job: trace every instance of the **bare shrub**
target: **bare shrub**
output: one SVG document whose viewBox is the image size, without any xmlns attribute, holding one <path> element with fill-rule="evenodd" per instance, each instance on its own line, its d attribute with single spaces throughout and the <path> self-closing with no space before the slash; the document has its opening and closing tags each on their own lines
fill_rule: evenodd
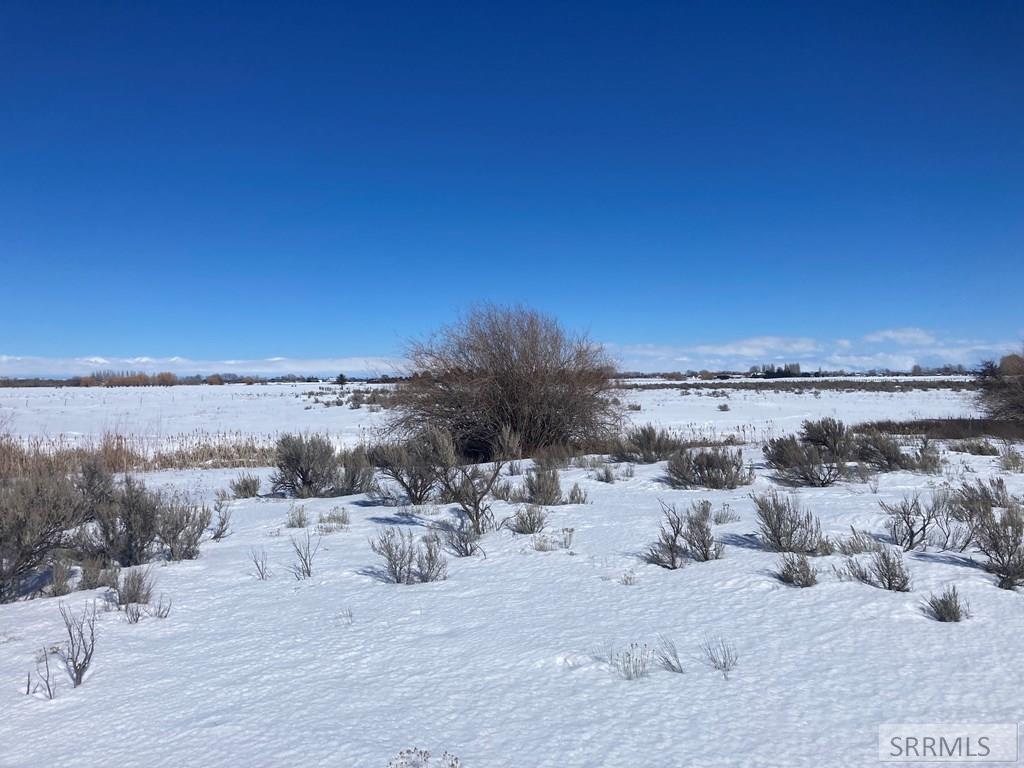
<svg viewBox="0 0 1024 768">
<path fill-rule="evenodd" d="M 740 516 L 734 511 L 733 511 L 728 503 L 723 503 L 722 507 L 713 513 L 712 522 L 717 525 L 723 525 L 740 521 Z"/>
<path fill-rule="evenodd" d="M 685 541 L 683 535 L 686 525 L 685 516 L 679 513 L 674 506 L 660 502 L 662 509 L 664 520 L 659 532 L 659 540 L 650 546 L 645 556 L 646 562 L 668 569 L 677 569 L 682 567 L 685 563 L 687 552 Z"/>
<path fill-rule="evenodd" d="M 438 451 L 439 440 L 443 439 L 438 434 L 436 428 L 428 427 L 404 440 L 387 442 L 375 445 L 369 450 L 370 458 L 384 476 L 396 482 L 407 496 L 409 504 L 416 505 L 426 504 L 438 483 L 440 473 Z"/>
<path fill-rule="evenodd" d="M 78 590 L 91 590 L 103 587 L 116 588 L 117 577 L 115 572 L 105 568 L 103 560 L 98 557 L 86 557 L 81 564 L 81 570 L 78 585 Z"/>
<path fill-rule="evenodd" d="M 664 428 L 659 428 L 651 423 L 628 430 L 625 435 L 614 439 L 611 455 L 615 461 L 648 464 L 668 459 L 686 446 L 682 441 Z"/>
<path fill-rule="evenodd" d="M 692 503 L 690 512 L 686 515 L 685 522 L 681 535 L 686 544 L 687 554 L 693 559 L 699 562 L 703 562 L 722 558 L 724 551 L 724 546 L 714 538 L 711 523 L 711 502 L 707 500 Z"/>
<path fill-rule="evenodd" d="M 508 521 L 508 527 L 513 533 L 525 535 L 539 533 L 543 531 L 547 523 L 547 514 L 543 508 L 536 505 L 531 504 L 518 510 Z"/>
<path fill-rule="evenodd" d="M 230 506 L 230 501 L 226 495 L 218 492 L 214 505 L 215 518 L 211 535 L 212 540 L 218 542 L 223 540 L 230 535 L 230 529 L 232 513 Z"/>
<path fill-rule="evenodd" d="M 876 430 L 869 430 L 858 436 L 856 443 L 856 455 L 858 460 L 863 462 L 875 470 L 881 472 L 890 472 L 914 468 L 915 464 L 913 458 L 903 452 L 899 443 L 894 437 Z"/>
<path fill-rule="evenodd" d="M 774 575 L 783 583 L 802 588 L 814 586 L 817 582 L 817 571 L 811 564 L 806 555 L 794 553 L 784 553 L 780 562 L 779 568 Z"/>
<path fill-rule="evenodd" d="M 447 563 L 441 552 L 439 542 L 435 536 L 427 536 L 422 549 L 412 533 L 389 527 L 381 531 L 375 540 L 370 540 L 371 549 L 385 561 L 385 567 L 389 580 L 397 584 L 409 584 L 440 580 L 447 578 Z"/>
<path fill-rule="evenodd" d="M 122 570 L 119 575 L 116 589 L 118 607 L 123 607 L 132 604 L 146 604 L 150 602 L 154 586 L 152 573 L 149 566 L 145 568 L 134 568 Z"/>
<path fill-rule="evenodd" d="M 843 566 L 835 569 L 837 576 L 842 579 L 859 581 L 881 589 L 897 592 L 909 592 L 911 588 L 911 577 L 905 566 L 901 552 L 886 547 L 873 554 L 867 566 L 851 556 L 847 558 Z"/>
<path fill-rule="evenodd" d="M 982 364 L 977 375 L 977 381 L 980 387 L 979 399 L 982 408 L 990 418 L 1014 422 L 1024 422 L 1024 356 L 1017 354 L 1003 356 L 998 364 L 992 361 L 987 361 Z"/>
<path fill-rule="evenodd" d="M 975 524 L 963 515 L 954 495 L 945 487 L 933 492 L 925 511 L 925 516 L 931 521 L 927 533 L 927 544 L 942 550 L 964 551 L 973 543 Z"/>
<path fill-rule="evenodd" d="M 558 547 L 556 540 L 549 536 L 542 534 L 534 534 L 532 541 L 533 547 L 536 551 L 547 552 L 556 550 Z"/>
<path fill-rule="evenodd" d="M 295 556 L 295 562 L 288 568 L 297 581 L 312 578 L 313 572 L 314 560 L 320 549 L 322 540 L 319 536 L 314 540 L 309 530 L 305 530 L 304 536 L 299 538 L 291 537 L 292 548 Z"/>
<path fill-rule="evenodd" d="M 977 456 L 995 456 L 999 455 L 999 449 L 989 441 L 983 438 L 970 438 L 951 442 L 949 445 L 950 450 Z"/>
<path fill-rule="evenodd" d="M 1014 499 L 1007 491 L 1002 477 L 963 483 L 950 499 L 949 515 L 959 526 L 952 548 L 963 551 L 977 539 L 978 531 L 985 521 L 993 519 L 996 515 L 996 509 L 1013 507 Z"/>
<path fill-rule="evenodd" d="M 12 601 L 20 594 L 24 580 L 42 566 L 51 553 L 65 544 L 67 530 L 81 521 L 82 511 L 71 483 L 62 477 L 48 476 L 40 472 L 34 472 L 7 483 L 0 482 L 0 603 Z"/>
<path fill-rule="evenodd" d="M 341 507 L 334 507 L 328 512 L 318 514 L 317 532 L 321 535 L 326 535 L 345 530 L 350 525 L 350 518 L 347 510 Z"/>
<path fill-rule="evenodd" d="M 492 485 L 491 494 L 495 499 L 510 502 L 523 501 L 526 497 L 524 492 L 510 481 L 506 480 L 499 480 Z"/>
<path fill-rule="evenodd" d="M 674 488 L 706 487 L 712 489 L 734 489 L 739 486 L 751 484 L 755 478 L 753 468 L 744 468 L 741 450 L 732 451 L 722 448 L 714 448 L 693 451 L 686 450 L 678 452 L 669 459 L 666 468 L 666 481 Z"/>
<path fill-rule="evenodd" d="M 533 453 L 534 467 L 546 470 L 563 470 L 568 468 L 573 459 L 577 454 L 574 448 L 564 443 L 555 443 L 550 445 L 540 447 Z"/>
<path fill-rule="evenodd" d="M 198 558 L 200 539 L 209 526 L 212 516 L 211 510 L 204 506 L 193 505 L 182 499 L 173 497 L 165 500 L 157 520 L 157 535 L 169 558 L 174 561 Z"/>
<path fill-rule="evenodd" d="M 235 479 L 229 482 L 229 486 L 230 490 L 234 497 L 240 499 L 258 497 L 261 483 L 259 476 L 249 473 L 242 473 Z"/>
<path fill-rule="evenodd" d="M 53 560 L 50 565 L 50 585 L 49 592 L 50 596 L 59 597 L 63 596 L 71 592 L 71 587 L 69 582 L 71 575 L 71 566 L 67 559 L 59 557 Z"/>
<path fill-rule="evenodd" d="M 271 477 L 271 486 L 274 493 L 285 493 L 300 498 L 306 498 L 328 495 L 338 482 L 339 474 L 338 458 L 330 441 L 322 435 L 285 434 L 278 438 L 275 450 L 275 460 L 276 470 Z"/>
<path fill-rule="evenodd" d="M 1002 470 L 1009 472 L 1024 472 L 1024 456 L 1016 448 L 1011 445 L 1007 445 L 1000 449 L 1000 454 L 999 465 Z"/>
<path fill-rule="evenodd" d="M 564 502 L 571 505 L 582 504 L 587 504 L 587 493 L 575 482 Z"/>
<path fill-rule="evenodd" d="M 978 520 L 990 514 L 997 508 L 1005 508 L 1012 505 L 1013 499 L 1007 490 L 1003 478 L 996 477 L 985 480 L 978 480 L 973 483 L 965 482 L 956 493 L 955 502 L 965 520 Z"/>
<path fill-rule="evenodd" d="M 942 470 L 942 462 L 940 454 L 938 450 L 930 441 L 927 437 L 923 437 L 914 455 L 912 468 L 918 471 L 933 474 L 939 474 Z"/>
<path fill-rule="evenodd" d="M 886 590 L 900 592 L 909 592 L 911 588 L 911 579 L 900 553 L 886 548 L 874 554 L 872 558 L 872 567 L 877 581 L 877 585 Z"/>
<path fill-rule="evenodd" d="M 764 494 L 755 494 L 751 496 L 757 509 L 760 536 L 766 547 L 774 551 L 798 553 L 813 555 L 826 555 L 832 552 L 832 544 L 822 533 L 818 519 L 811 511 L 801 509 L 796 498 L 791 496 L 784 496 L 775 491 Z"/>
<path fill-rule="evenodd" d="M 984 568 L 998 577 L 998 585 L 1005 589 L 1013 589 L 1024 582 L 1024 510 L 1018 500 L 1012 498 L 999 513 L 993 510 L 983 514 L 978 521 L 975 536 L 977 547 L 988 558 Z"/>
<path fill-rule="evenodd" d="M 254 568 L 254 573 L 259 580 L 268 580 L 272 575 L 266 550 L 262 547 L 259 551 L 254 547 L 250 549 L 249 555 Z"/>
<path fill-rule="evenodd" d="M 609 653 L 609 659 L 612 666 L 619 676 L 627 680 L 636 680 L 648 675 L 653 653 L 652 649 L 645 644 L 634 642 L 619 651 L 612 649 Z"/>
<path fill-rule="evenodd" d="M 572 338 L 554 319 L 533 310 L 486 305 L 474 309 L 461 320 L 424 342 L 413 343 L 407 353 L 414 375 L 399 385 L 394 395 L 398 414 L 392 426 L 408 435 L 432 424 L 451 434 L 458 454 L 484 460 L 493 458 L 499 433 L 506 427 L 518 434 L 521 451 L 530 456 L 539 448 L 556 444 L 582 444 L 605 435 L 618 423 L 619 411 L 609 400 L 614 366 L 602 348 L 582 336 Z"/>
<path fill-rule="evenodd" d="M 700 647 L 706 665 L 722 673 L 724 679 L 728 680 L 730 673 L 738 666 L 739 655 L 735 645 L 723 637 L 714 638 L 706 637 Z"/>
<path fill-rule="evenodd" d="M 654 653 L 655 661 L 661 668 L 674 673 L 683 673 L 684 669 L 675 642 L 665 635 L 659 635 L 658 640 L 658 645 Z"/>
<path fill-rule="evenodd" d="M 143 614 L 143 606 L 138 604 L 129 604 L 124 607 L 124 611 L 127 623 L 133 625 L 139 622 Z"/>
<path fill-rule="evenodd" d="M 595 480 L 609 484 L 614 484 L 616 480 L 616 476 L 612 467 L 606 465 L 595 472 L 593 476 Z"/>
<path fill-rule="evenodd" d="M 432 535 L 426 535 L 423 540 L 423 545 L 416 553 L 416 574 L 419 582 L 432 582 L 447 579 L 447 560 L 441 551 L 440 543 L 437 537 Z"/>
<path fill-rule="evenodd" d="M 842 421 L 829 417 L 818 420 L 805 420 L 802 424 L 800 435 L 800 440 L 803 444 L 816 447 L 823 456 L 828 457 L 830 461 L 844 462 L 854 453 L 854 439 L 852 434 Z"/>
<path fill-rule="evenodd" d="M 309 517 L 304 505 L 300 505 L 292 504 L 287 515 L 285 524 L 287 528 L 305 528 L 310 524 Z"/>
<path fill-rule="evenodd" d="M 956 586 L 949 586 L 938 596 L 933 594 L 927 599 L 925 605 L 927 613 L 939 622 L 958 622 L 970 616 L 969 605 L 961 599 Z"/>
<path fill-rule="evenodd" d="M 166 603 L 163 595 L 161 595 L 157 604 L 147 609 L 147 615 L 159 619 L 165 619 L 169 616 L 173 604 L 171 599 L 167 599 Z"/>
<path fill-rule="evenodd" d="M 814 445 L 805 445 L 799 442 L 794 435 L 770 439 L 763 450 L 766 461 L 776 472 L 777 479 L 790 484 L 824 487 L 834 484 L 842 475 L 845 468 L 845 463 L 825 454 Z"/>
<path fill-rule="evenodd" d="M 84 608 L 81 615 L 76 615 L 62 604 L 59 608 L 67 634 L 67 641 L 62 651 L 62 658 L 74 688 L 81 685 L 92 663 L 96 640 L 96 609 L 94 603 Z"/>
<path fill-rule="evenodd" d="M 464 519 L 455 524 L 447 524 L 441 527 L 440 534 L 448 550 L 457 557 L 471 557 L 483 551 L 480 544 L 481 535 Z"/>
<path fill-rule="evenodd" d="M 890 518 L 888 529 L 893 542 L 907 551 L 911 551 L 925 545 L 934 522 L 930 507 L 922 505 L 918 494 L 909 497 L 905 497 L 899 502 L 892 504 L 880 501 L 879 505 Z"/>
<path fill-rule="evenodd" d="M 28 678 L 25 693 L 31 695 L 38 692 L 47 700 L 52 700 L 56 697 L 57 689 L 57 682 L 50 665 L 49 660 L 52 650 L 44 647 L 38 652 L 36 660 L 36 676 L 38 683 L 32 687 L 30 674 Z"/>
<path fill-rule="evenodd" d="M 866 531 L 856 529 L 851 526 L 851 531 L 850 535 L 844 538 L 838 538 L 835 542 L 835 549 L 841 554 L 849 556 L 861 554 L 869 552 L 876 552 L 881 550 L 884 546 L 876 538 Z"/>
<path fill-rule="evenodd" d="M 336 482 L 329 495 L 336 495 L 340 496 L 367 493 L 371 492 L 374 486 L 375 469 L 368 456 L 367 450 L 362 446 L 358 446 L 350 450 L 342 450 L 337 454 L 338 470 Z"/>
<path fill-rule="evenodd" d="M 387 768 L 461 768 L 461 763 L 458 757 L 446 751 L 439 757 L 438 761 L 432 762 L 432 757 L 429 751 L 416 748 L 409 748 L 402 751 L 388 762 Z"/>
<path fill-rule="evenodd" d="M 524 479 L 527 499 L 533 504 L 543 506 L 552 506 L 561 504 L 563 500 L 558 470 L 554 468 L 547 469 L 534 467 L 527 471 Z"/>
<path fill-rule="evenodd" d="M 83 535 L 78 544 L 88 552 L 127 567 L 143 564 L 150 559 L 152 547 L 158 535 L 161 516 L 166 506 L 166 499 L 158 492 L 148 490 L 142 482 L 128 476 L 117 490 L 111 503 L 102 503 L 89 511 L 95 520 L 95 525 Z"/>
<path fill-rule="evenodd" d="M 439 470 L 439 484 L 443 497 L 458 504 L 464 514 L 479 535 L 494 527 L 494 521 L 488 497 L 498 483 L 504 464 L 503 460 L 497 460 L 486 466 L 482 465 L 466 464 L 459 460 L 453 443 L 449 435 L 438 431 L 436 447 Z"/>
</svg>

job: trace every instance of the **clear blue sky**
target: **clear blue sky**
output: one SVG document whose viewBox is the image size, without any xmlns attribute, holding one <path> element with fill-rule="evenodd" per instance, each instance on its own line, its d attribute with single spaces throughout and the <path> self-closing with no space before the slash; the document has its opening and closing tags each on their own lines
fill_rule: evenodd
<svg viewBox="0 0 1024 768">
<path fill-rule="evenodd" d="M 471 301 L 527 302 L 624 349 L 725 349 L 742 338 L 807 339 L 868 353 L 866 335 L 907 328 L 947 345 L 1019 342 L 1024 326 L 1024 2 L 1013 2 L 605 3 L 112 3 L 4 2 L 0 12 L 0 356 L 179 355 L 200 359 L 392 355 L 406 338 L 448 321 Z"/>
</svg>

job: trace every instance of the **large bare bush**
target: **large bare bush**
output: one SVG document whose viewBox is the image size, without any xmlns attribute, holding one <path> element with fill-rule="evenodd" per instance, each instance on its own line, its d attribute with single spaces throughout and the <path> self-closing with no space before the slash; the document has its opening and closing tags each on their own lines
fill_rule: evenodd
<svg viewBox="0 0 1024 768">
<path fill-rule="evenodd" d="M 556 444 L 582 444 L 606 435 L 617 423 L 619 413 L 609 396 L 614 366 L 603 348 L 586 337 L 569 335 L 554 318 L 531 309 L 488 305 L 476 308 L 426 341 L 412 343 L 407 353 L 413 375 L 399 385 L 395 393 L 396 417 L 392 427 L 408 435 L 432 425 L 449 432 L 460 455 L 487 460 L 494 456 L 496 444 L 503 428 L 517 433 L 522 451 L 528 455 L 540 447 Z"/>
<path fill-rule="evenodd" d="M 978 372 L 977 379 L 980 389 L 980 402 L 983 409 L 991 418 L 1010 421 L 1024 422 L 1024 354 L 1012 354 L 1003 357 L 998 364 L 992 361 L 984 362 Z"/>
</svg>

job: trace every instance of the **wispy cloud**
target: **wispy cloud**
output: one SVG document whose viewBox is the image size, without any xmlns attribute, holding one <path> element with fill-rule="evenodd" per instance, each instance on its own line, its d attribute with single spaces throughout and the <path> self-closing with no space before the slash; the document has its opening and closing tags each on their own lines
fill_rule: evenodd
<svg viewBox="0 0 1024 768">
<path fill-rule="evenodd" d="M 701 369 L 747 370 L 751 365 L 799 362 L 804 370 L 826 369 L 855 371 L 877 369 L 908 370 L 918 364 L 928 367 L 950 364 L 972 367 L 984 359 L 995 358 L 1020 348 L 1020 341 L 991 341 L 956 339 L 919 328 L 895 328 L 876 331 L 858 338 L 817 339 L 808 337 L 760 336 L 713 344 L 701 343 L 691 345 L 609 344 L 609 349 L 618 359 L 623 369 L 645 371 Z"/>
<path fill-rule="evenodd" d="M 396 358 L 380 356 L 360 356 L 329 358 L 300 358 L 278 357 L 254 359 L 197 360 L 179 356 L 165 357 L 136 356 L 130 357 L 98 356 L 66 357 L 16 356 L 0 355 L 0 376 L 16 377 L 23 376 L 63 376 L 83 375 L 101 369 L 126 370 L 154 373 L 168 371 L 181 375 L 224 373 L 235 373 L 241 375 L 335 375 L 342 372 L 351 375 L 394 373 L 402 362 Z"/>
<path fill-rule="evenodd" d="M 697 370 L 746 370 L 753 365 L 799 362 L 804 370 L 864 370 L 879 369 L 908 370 L 915 365 L 934 366 L 949 364 L 973 367 L 984 359 L 991 359 L 1021 348 L 1020 340 L 995 341 L 956 338 L 917 328 L 882 329 L 858 338 L 817 339 L 813 337 L 764 335 L 714 343 L 697 343 L 686 345 L 610 343 L 606 345 L 623 370 L 654 371 Z M 47 376 L 62 377 L 87 374 L 100 369 L 129 370 L 150 373 L 170 371 L 180 375 L 226 373 L 265 375 L 362 375 L 393 374 L 404 367 L 401 358 L 383 356 L 359 356 L 314 358 L 272 357 L 256 359 L 199 360 L 181 356 L 159 357 L 142 355 L 127 357 L 92 355 L 70 357 L 13 356 L 0 354 L 0 377 Z"/>
<path fill-rule="evenodd" d="M 901 345 L 930 345 L 936 343 L 936 339 L 934 335 L 920 328 L 907 327 L 903 328 L 879 330 L 863 337 L 863 341 L 871 344 L 890 342 Z"/>
</svg>

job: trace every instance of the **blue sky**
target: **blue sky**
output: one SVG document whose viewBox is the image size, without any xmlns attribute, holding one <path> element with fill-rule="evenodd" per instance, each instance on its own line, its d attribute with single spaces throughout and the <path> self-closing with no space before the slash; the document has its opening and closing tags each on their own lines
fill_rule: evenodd
<svg viewBox="0 0 1024 768">
<path fill-rule="evenodd" d="M 302 366 L 377 365 L 399 354 L 404 341 L 448 321 L 474 301 L 527 302 L 608 344 L 627 367 L 670 369 L 789 360 L 847 368 L 945 361 L 971 363 L 1018 344 L 1024 335 L 1024 4 L 1019 2 L 783 3 L 93 3 L 7 3 L 0 15 L 0 375 L 91 368 L 93 358 L 189 368 L 243 360 L 251 367 Z"/>
</svg>

